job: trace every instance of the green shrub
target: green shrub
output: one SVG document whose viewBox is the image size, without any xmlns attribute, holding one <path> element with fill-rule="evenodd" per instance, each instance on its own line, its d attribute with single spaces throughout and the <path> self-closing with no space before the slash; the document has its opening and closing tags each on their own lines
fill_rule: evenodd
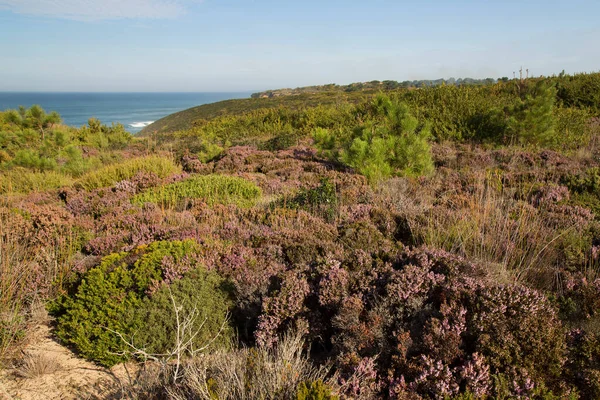
<svg viewBox="0 0 600 400">
<path fill-rule="evenodd" d="M 302 189 L 296 196 L 289 200 L 284 200 L 282 206 L 293 209 L 303 209 L 312 213 L 323 217 L 330 222 L 334 220 L 338 211 L 338 198 L 335 184 L 327 178 L 322 178 L 319 187 L 307 189 Z"/>
<path fill-rule="evenodd" d="M 115 332 L 120 332 L 127 337 L 141 326 L 141 321 L 135 318 L 135 310 L 141 307 L 142 301 L 131 272 L 124 259 L 127 255 L 123 253 L 105 257 L 99 266 L 88 271 L 82 280 L 74 295 L 60 300 L 57 323 L 56 335 L 67 344 L 73 345 L 79 354 L 88 359 L 110 366 L 128 359 L 123 355 L 116 354 L 128 349 Z"/>
<path fill-rule="evenodd" d="M 557 82 L 557 96 L 559 100 L 564 106 L 591 110 L 594 115 L 600 116 L 600 73 L 596 73 L 586 74 L 576 74 L 571 76 L 563 74 L 555 79 Z"/>
<path fill-rule="evenodd" d="M 588 125 L 591 117 L 590 112 L 585 109 L 557 107 L 554 111 L 556 120 L 555 131 L 555 136 L 552 141 L 553 146 L 562 149 L 577 149 L 588 145 L 590 141 L 592 132 Z"/>
<path fill-rule="evenodd" d="M 186 316 L 195 315 L 194 321 L 190 326 L 190 332 L 198 332 L 193 341 L 193 348 L 198 349 L 209 343 L 216 346 L 225 346 L 229 344 L 233 332 L 227 321 L 226 317 L 233 304 L 229 294 L 231 290 L 223 279 L 215 273 L 210 273 L 202 269 L 198 269 L 188 273 L 185 277 L 167 286 L 163 286 L 149 298 L 145 299 L 138 315 L 144 326 L 138 330 L 134 340 L 137 346 L 151 353 L 159 354 L 176 346 L 177 321 L 174 317 L 173 300 L 180 308 L 178 312 L 181 322 Z"/>
<path fill-rule="evenodd" d="M 221 326 L 226 326 L 221 334 L 230 335 L 231 329 L 225 325 L 227 310 L 230 306 L 228 291 L 223 280 L 213 273 L 205 271 L 196 263 L 190 261 L 199 249 L 199 245 L 192 241 L 156 242 L 148 246 L 143 246 L 129 253 L 114 254 L 104 258 L 99 265 L 85 273 L 71 295 L 64 296 L 53 305 L 53 311 L 57 318 L 56 335 L 66 343 L 72 345 L 82 356 L 105 365 L 110 366 L 127 359 L 129 349 L 117 332 L 141 348 L 157 353 L 163 353 L 171 349 L 175 322 L 170 293 L 182 309 L 182 314 L 189 313 L 195 306 L 199 317 L 193 326 L 201 331 L 196 338 L 200 341 L 217 335 Z M 174 281 L 170 286 L 160 285 L 166 279 Z M 188 265 L 189 269 L 178 271 L 177 266 Z M 183 276 L 182 280 L 175 280 L 177 276 Z M 206 323 L 200 326 L 206 317 Z"/>
<path fill-rule="evenodd" d="M 57 163 L 54 159 L 42 156 L 37 152 L 33 150 L 29 149 L 24 149 L 16 152 L 16 153 L 11 163 L 16 166 L 30 169 L 41 172 L 46 171 L 51 171 L 57 169 Z"/>
<path fill-rule="evenodd" d="M 261 146 L 263 150 L 273 151 L 284 150 L 290 147 L 295 146 L 298 142 L 298 136 L 293 133 L 289 132 L 283 132 L 268 140 Z"/>
<path fill-rule="evenodd" d="M 592 211 L 595 215 L 600 215 L 600 168 L 594 167 L 588 169 L 583 173 L 566 175 L 561 179 L 562 183 L 568 187 L 571 194 L 571 198 L 568 203 L 587 208 Z"/>
<path fill-rule="evenodd" d="M 176 206 L 181 201 L 187 199 L 201 199 L 211 205 L 218 204 L 234 204 L 240 207 L 247 207 L 252 206 L 262 193 L 259 187 L 252 183 L 242 178 L 222 175 L 208 175 L 204 176 L 196 176 L 186 180 L 170 184 L 160 187 L 150 189 L 136 196 L 132 200 L 134 204 L 154 203 L 166 207 Z"/>
<path fill-rule="evenodd" d="M 330 387 L 322 382 L 320 379 L 316 381 L 308 382 L 304 382 L 299 385 L 296 397 L 297 400 L 336 400 L 340 398 L 333 394 Z"/>
<path fill-rule="evenodd" d="M 149 156 L 140 158 L 133 159 L 114 165 L 107 166 L 92 172 L 85 175 L 77 182 L 77 186 L 87 190 L 91 190 L 103 187 L 108 187 L 120 181 L 131 178 L 140 172 L 150 172 L 156 174 L 159 178 L 164 178 L 173 174 L 181 172 L 181 167 L 177 166 L 171 159 L 160 156 Z"/>
</svg>

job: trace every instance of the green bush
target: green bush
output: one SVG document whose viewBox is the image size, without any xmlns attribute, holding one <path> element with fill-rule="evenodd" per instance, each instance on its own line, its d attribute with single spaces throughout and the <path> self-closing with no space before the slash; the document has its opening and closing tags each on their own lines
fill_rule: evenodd
<svg viewBox="0 0 600 400">
<path fill-rule="evenodd" d="M 195 307 L 199 315 L 193 327 L 200 330 L 197 337 L 198 343 L 218 335 L 221 325 L 225 327 L 221 333 L 226 339 L 232 332 L 226 324 L 226 314 L 230 306 L 229 293 L 224 281 L 214 273 L 208 272 L 189 260 L 199 249 L 199 245 L 192 241 L 156 242 L 148 246 L 143 246 L 129 253 L 113 254 L 102 259 L 101 264 L 85 273 L 72 293 L 61 298 L 52 307 L 57 319 L 56 335 L 64 342 L 73 346 L 85 358 L 110 366 L 128 359 L 127 353 L 129 349 L 117 332 L 138 346 L 154 353 L 163 353 L 172 349 L 175 322 L 170 293 L 181 308 L 182 319 Z M 174 275 L 183 275 L 182 280 L 176 280 L 169 286 L 160 284 L 167 278 L 172 281 Z M 191 267 L 186 271 L 173 271 L 178 265 L 187 264 Z M 201 325 L 205 317 L 206 323 Z"/>
<path fill-rule="evenodd" d="M 557 107 L 554 110 L 556 120 L 555 129 L 555 136 L 552 141 L 552 146 L 561 149 L 577 149 L 588 145 L 590 141 L 592 132 L 588 125 L 591 117 L 590 112 L 585 109 Z"/>
<path fill-rule="evenodd" d="M 304 382 L 299 385 L 296 397 L 297 400 L 336 400 L 340 398 L 333 394 L 330 387 L 322 382 L 320 379 L 316 381 L 308 382 Z"/>
<path fill-rule="evenodd" d="M 323 178 L 318 187 L 307 189 L 303 189 L 290 200 L 284 199 L 279 205 L 293 209 L 303 209 L 317 215 L 321 216 L 330 222 L 334 220 L 338 211 L 338 198 L 335 184 L 327 178 Z"/>
<path fill-rule="evenodd" d="M 568 203 L 587 208 L 592 211 L 595 215 L 600 215 L 600 168 L 596 167 L 593 167 L 580 174 L 572 174 L 565 176 L 561 179 L 563 184 L 566 185 L 571 193 L 571 198 Z"/>
<path fill-rule="evenodd" d="M 198 269 L 188 273 L 185 277 L 167 286 L 163 286 L 149 298 L 144 299 L 144 302 L 138 313 L 140 320 L 144 321 L 143 327 L 138 330 L 134 340 L 137 346 L 145 348 L 150 353 L 160 353 L 174 348 L 176 344 L 177 322 L 174 312 L 173 300 L 180 307 L 179 312 L 180 321 L 193 314 L 195 318 L 190 327 L 190 332 L 198 332 L 193 341 L 193 348 L 198 349 L 211 342 L 215 346 L 225 346 L 229 344 L 233 332 L 226 319 L 228 311 L 232 307 L 231 290 L 223 279 L 215 273 L 210 273 L 202 269 Z"/>
<path fill-rule="evenodd" d="M 265 142 L 261 147 L 261 148 L 265 150 L 272 151 L 284 150 L 288 148 L 296 145 L 298 141 L 298 137 L 290 132 L 285 132 L 280 134 L 273 137 Z"/>
<path fill-rule="evenodd" d="M 85 175 L 77 182 L 77 186 L 87 190 L 91 190 L 103 187 L 108 187 L 120 181 L 131 178 L 140 172 L 151 172 L 162 178 L 181 172 L 181 167 L 177 165 L 169 158 L 158 156 L 149 156 L 145 157 L 133 159 L 114 165 L 107 166 L 92 172 Z"/>
<path fill-rule="evenodd" d="M 176 206 L 181 201 L 187 199 L 201 199 L 211 205 L 218 204 L 234 204 L 240 207 L 248 207 L 254 205 L 255 201 L 261 196 L 262 192 L 255 184 L 242 178 L 222 175 L 207 175 L 205 176 L 196 176 L 186 180 L 151 189 L 137 195 L 132 200 L 134 204 L 154 203 L 166 207 Z"/>
<path fill-rule="evenodd" d="M 126 360 L 126 356 L 118 354 L 126 351 L 127 347 L 115 332 L 119 332 L 127 337 L 140 328 L 142 322 L 136 318 L 135 311 L 142 306 L 142 296 L 136 289 L 136 283 L 128 265 L 124 260 L 127 255 L 123 253 L 105 257 L 99 266 L 90 270 L 86 273 L 73 296 L 59 300 L 56 334 L 62 341 L 73 346 L 85 358 L 96 361 L 104 365 L 110 366 Z"/>
<path fill-rule="evenodd" d="M 12 164 L 19 167 L 28 168 L 39 172 L 56 170 L 57 166 L 57 163 L 54 159 L 42 156 L 37 152 L 33 150 L 29 149 L 24 149 L 16 152 L 16 153 L 12 161 Z"/>
</svg>

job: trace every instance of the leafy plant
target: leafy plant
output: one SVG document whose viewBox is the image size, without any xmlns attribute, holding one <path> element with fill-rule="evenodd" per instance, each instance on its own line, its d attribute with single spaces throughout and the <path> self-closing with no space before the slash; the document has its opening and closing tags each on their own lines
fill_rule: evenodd
<svg viewBox="0 0 600 400">
<path fill-rule="evenodd" d="M 322 178 L 318 187 L 307 189 L 303 189 L 290 200 L 284 200 L 284 206 L 294 209 L 296 208 L 303 209 L 318 215 L 322 215 L 326 220 L 330 222 L 334 220 L 338 211 L 339 203 L 336 186 L 332 181 L 326 178 Z"/>
</svg>

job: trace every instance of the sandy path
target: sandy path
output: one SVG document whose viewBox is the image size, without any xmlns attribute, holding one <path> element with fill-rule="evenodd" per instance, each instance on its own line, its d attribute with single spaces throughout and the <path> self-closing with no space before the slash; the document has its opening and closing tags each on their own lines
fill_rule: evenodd
<svg viewBox="0 0 600 400">
<path fill-rule="evenodd" d="M 21 377 L 18 373 L 18 368 L 0 370 L 0 400 L 10 400 L 14 399 L 25 400 L 41 400 L 111 398 L 109 387 L 115 387 L 115 376 L 125 376 L 123 366 L 112 371 L 103 368 L 77 357 L 70 350 L 53 340 L 48 326 L 42 325 L 37 328 L 30 343 L 25 350 L 26 354 L 34 358 L 41 358 L 54 365 L 54 371 L 35 377 Z"/>
</svg>

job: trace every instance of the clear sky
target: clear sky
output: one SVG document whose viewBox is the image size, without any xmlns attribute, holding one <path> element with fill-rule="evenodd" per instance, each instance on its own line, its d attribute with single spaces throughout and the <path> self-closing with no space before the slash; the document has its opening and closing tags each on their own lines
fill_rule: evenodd
<svg viewBox="0 0 600 400">
<path fill-rule="evenodd" d="M 521 65 L 535 75 L 557 74 L 563 69 L 570 73 L 600 71 L 600 0 L 520 0 L 488 1 L 321 0 L 0 0 L 0 91 L 239 91 L 388 79 L 401 80 L 471 77 L 476 78 L 511 76 Z"/>
</svg>

